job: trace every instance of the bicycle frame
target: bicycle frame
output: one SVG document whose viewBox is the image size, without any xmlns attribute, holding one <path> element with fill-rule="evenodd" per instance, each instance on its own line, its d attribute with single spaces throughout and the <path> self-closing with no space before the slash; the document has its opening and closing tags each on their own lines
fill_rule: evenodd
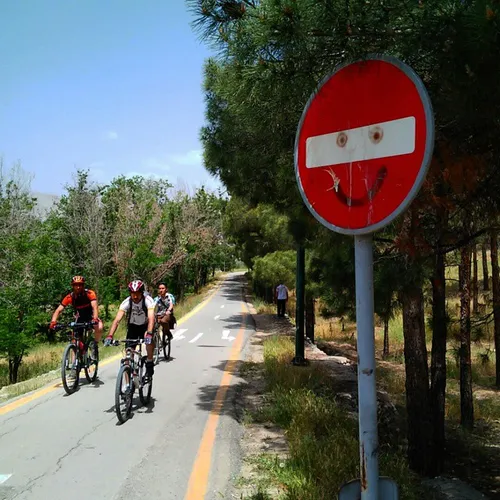
<svg viewBox="0 0 500 500">
<path fill-rule="evenodd" d="M 81 323 L 71 322 L 70 323 L 58 325 L 56 329 L 58 330 L 67 329 L 71 330 L 67 332 L 68 341 L 73 344 L 78 348 L 76 352 L 84 354 L 87 349 L 94 331 L 94 322 L 85 322 Z M 78 341 L 82 341 L 83 346 L 78 345 Z"/>
<path fill-rule="evenodd" d="M 140 361 L 143 355 L 142 345 L 146 343 L 144 339 L 126 339 L 121 341 L 116 339 L 111 345 L 117 346 L 121 343 L 128 344 L 135 344 L 133 347 L 129 346 L 125 347 L 125 352 L 120 362 L 121 365 L 125 364 L 131 367 L 132 371 L 132 377 L 135 385 L 139 387 L 142 386 L 142 380 L 140 380 L 139 373 Z M 137 379 L 139 379 L 139 383 L 137 385 Z M 137 351 L 137 346 L 139 348 Z"/>
<path fill-rule="evenodd" d="M 73 394 L 78 386 L 80 370 L 84 369 L 86 378 L 89 383 L 94 382 L 97 376 L 98 356 L 97 345 L 92 335 L 94 326 L 94 322 L 86 322 L 80 323 L 73 322 L 66 324 L 60 324 L 56 326 L 56 330 L 66 329 L 70 330 L 66 332 L 69 342 L 64 351 L 61 363 L 61 375 L 64 388 L 67 394 Z M 95 358 L 88 357 L 89 348 L 92 342 L 95 344 Z M 66 375 L 69 373 L 75 373 L 74 379 L 69 383 Z M 95 366 L 95 372 L 91 375 L 90 368 L 91 364 Z M 70 361 L 72 349 L 74 352 L 74 361 Z"/>
</svg>

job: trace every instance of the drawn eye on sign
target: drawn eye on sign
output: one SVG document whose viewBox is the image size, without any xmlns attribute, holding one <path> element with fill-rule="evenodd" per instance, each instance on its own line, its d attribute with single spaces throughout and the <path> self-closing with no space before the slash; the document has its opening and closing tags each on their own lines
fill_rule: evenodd
<svg viewBox="0 0 500 500">
<path fill-rule="evenodd" d="M 426 174 L 433 147 L 433 117 L 430 102 L 419 78 L 405 65 L 388 57 L 366 60 L 341 67 L 323 81 L 306 106 L 297 131 L 295 151 L 295 165 L 298 185 L 306 205 L 320 222 L 331 229 L 346 234 L 364 234 L 376 231 L 390 222 L 408 207 L 420 188 Z"/>
</svg>

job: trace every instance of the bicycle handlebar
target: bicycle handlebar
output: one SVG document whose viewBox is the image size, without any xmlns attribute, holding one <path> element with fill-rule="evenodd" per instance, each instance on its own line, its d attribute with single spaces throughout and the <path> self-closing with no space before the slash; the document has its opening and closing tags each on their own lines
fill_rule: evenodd
<svg viewBox="0 0 500 500">
<path fill-rule="evenodd" d="M 63 323 L 57 324 L 54 328 L 54 330 L 61 330 L 67 328 L 75 329 L 78 328 L 92 328 L 99 323 L 99 322 L 91 320 L 93 321 L 80 323 L 75 322 Z"/>
<path fill-rule="evenodd" d="M 111 346 L 118 346 L 121 344 L 128 344 L 126 343 L 133 344 L 131 343 L 138 344 L 147 344 L 145 339 L 126 339 L 122 340 L 113 340 L 112 343 L 107 346 L 105 345 L 106 347 Z M 106 339 L 103 339 L 102 342 L 104 345 Z"/>
</svg>

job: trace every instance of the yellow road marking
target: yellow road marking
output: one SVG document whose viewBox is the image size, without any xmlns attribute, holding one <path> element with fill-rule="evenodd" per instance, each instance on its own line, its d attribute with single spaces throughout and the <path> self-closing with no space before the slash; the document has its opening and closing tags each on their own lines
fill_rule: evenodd
<svg viewBox="0 0 500 500">
<path fill-rule="evenodd" d="M 216 432 L 219 419 L 225 399 L 240 353 L 246 327 L 245 317 L 230 352 L 216 396 L 204 430 L 202 438 L 189 480 L 187 493 L 184 500 L 204 500 L 208 485 L 211 461 L 212 450 L 216 439 Z M 248 312 L 243 302 L 242 305 L 242 310 L 244 314 Z"/>
<path fill-rule="evenodd" d="M 4 415 L 13 411 L 20 407 L 49 393 L 52 392 L 58 388 L 62 387 L 62 383 L 58 381 L 58 383 L 42 388 L 30 394 L 20 398 L 10 403 L 0 406 L 0 416 Z M 208 304 L 215 295 L 222 285 L 223 281 L 221 281 L 204 301 L 199 304 L 192 310 L 180 318 L 177 322 L 178 325 L 182 324 Z M 99 363 L 99 367 L 105 366 L 121 358 L 122 354 L 120 353 L 105 359 Z"/>
</svg>

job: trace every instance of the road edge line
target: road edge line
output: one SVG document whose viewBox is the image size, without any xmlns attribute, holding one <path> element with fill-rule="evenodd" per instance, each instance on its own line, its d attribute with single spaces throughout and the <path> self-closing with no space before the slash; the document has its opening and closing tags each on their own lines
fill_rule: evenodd
<svg viewBox="0 0 500 500">
<path fill-rule="evenodd" d="M 239 361 L 244 343 L 245 332 L 247 328 L 247 318 L 250 314 L 246 302 L 242 301 L 241 306 L 244 318 L 230 352 L 229 357 L 224 367 L 224 371 L 203 432 L 202 437 L 195 460 L 192 467 L 186 493 L 184 500 L 200 500 L 204 499 L 207 491 L 209 482 L 213 450 L 216 439 L 216 433 L 219 421 L 226 398 L 227 392 L 230 386 L 235 370 L 236 363 Z"/>
</svg>

